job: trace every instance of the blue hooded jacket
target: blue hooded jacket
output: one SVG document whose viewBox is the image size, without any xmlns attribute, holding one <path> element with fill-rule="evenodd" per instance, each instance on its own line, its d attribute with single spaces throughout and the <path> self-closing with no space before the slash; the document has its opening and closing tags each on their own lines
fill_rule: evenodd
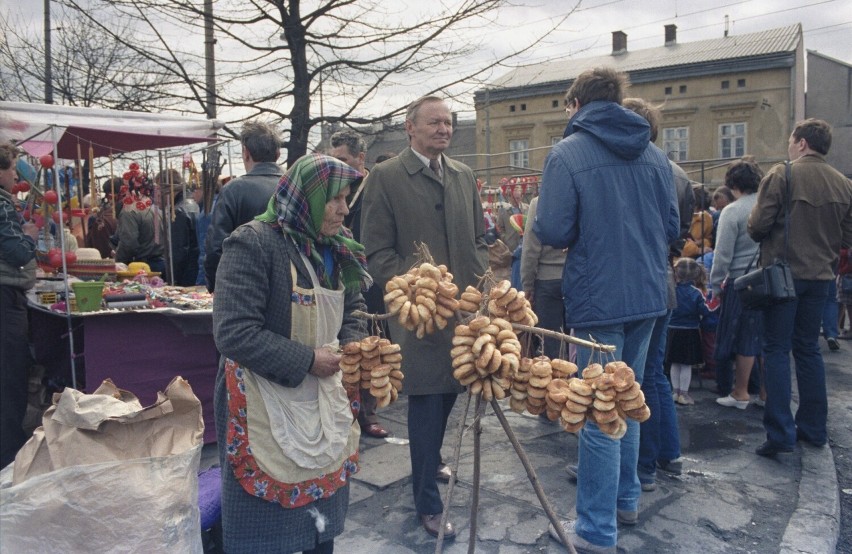
<svg viewBox="0 0 852 554">
<path fill-rule="evenodd" d="M 563 289 L 567 327 L 578 328 L 610 325 L 661 316 L 666 313 L 667 297 L 666 277 L 668 244 L 679 236 L 679 216 L 671 166 L 662 151 L 650 142 L 650 127 L 643 117 L 613 102 L 595 101 L 583 106 L 569 121 L 563 140 L 556 145 L 546 159 L 534 230 L 542 243 L 557 248 L 569 248 L 563 273 Z"/>
</svg>

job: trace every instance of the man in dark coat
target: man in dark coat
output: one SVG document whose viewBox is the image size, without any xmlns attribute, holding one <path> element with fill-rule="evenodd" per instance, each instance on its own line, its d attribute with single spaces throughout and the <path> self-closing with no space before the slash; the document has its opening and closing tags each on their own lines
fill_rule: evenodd
<svg viewBox="0 0 852 554">
<path fill-rule="evenodd" d="M 361 234 L 368 258 L 368 268 L 376 283 L 382 287 L 395 275 L 402 275 L 418 261 L 415 243 L 426 243 L 436 263 L 447 266 L 460 290 L 477 282 L 487 269 L 487 246 L 484 239 L 484 220 L 476 181 L 470 168 L 449 158 L 443 153 L 449 146 L 452 135 L 452 118 L 448 107 L 440 97 L 429 96 L 417 100 L 408 107 L 405 124 L 411 145 L 396 157 L 375 166 L 368 177 L 364 193 Z M 450 353 L 453 325 L 418 340 L 393 318 L 389 321 L 393 338 L 402 347 L 405 391 L 409 396 L 408 428 L 415 505 L 424 528 L 432 535 L 438 535 L 443 507 L 436 480 L 449 478 L 449 471 L 442 466 L 440 451 L 448 418 L 457 396 L 463 389 L 452 376 Z M 455 535 L 454 526 L 449 522 L 444 531 L 447 538 Z"/>
<path fill-rule="evenodd" d="M 361 135 L 351 130 L 342 130 L 333 134 L 330 139 L 331 147 L 328 154 L 352 167 L 365 176 L 369 173 L 365 166 L 366 148 L 365 142 Z M 374 438 L 383 438 L 390 434 L 379 422 L 376 413 L 376 400 L 370 393 L 369 388 L 361 388 L 361 408 L 358 417 L 362 432 Z M 349 212 L 343 224 L 352 231 L 354 240 L 361 242 L 361 228 L 360 219 L 364 187 L 366 178 L 355 189 L 351 191 L 347 201 Z M 384 306 L 382 289 L 374 283 L 364 295 L 369 313 L 384 313 Z"/>
<path fill-rule="evenodd" d="M 242 145 L 242 158 L 247 174 L 230 182 L 221 190 L 212 212 L 210 225 L 205 240 L 205 248 L 206 256 L 204 265 L 207 287 L 210 292 L 214 292 L 216 271 L 222 254 L 222 243 L 237 227 L 251 220 L 265 211 L 283 173 L 281 168 L 276 162 L 280 155 L 280 137 L 276 129 L 270 125 L 259 121 L 250 121 L 243 125 L 240 137 Z"/>
</svg>

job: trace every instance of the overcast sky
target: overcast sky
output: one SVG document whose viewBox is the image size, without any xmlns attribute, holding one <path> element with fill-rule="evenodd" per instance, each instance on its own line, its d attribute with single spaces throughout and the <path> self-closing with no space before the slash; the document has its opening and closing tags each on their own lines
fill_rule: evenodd
<svg viewBox="0 0 852 554">
<path fill-rule="evenodd" d="M 852 64 L 852 0 L 721 0 L 715 3 L 704 0 L 587 0 L 579 3 L 567 20 L 545 44 L 523 57 L 522 63 L 561 59 L 581 58 L 608 54 L 611 50 L 611 32 L 620 30 L 627 34 L 628 50 L 637 50 L 664 45 L 664 24 L 677 24 L 677 42 L 689 42 L 723 37 L 727 15 L 729 34 L 745 34 L 802 23 L 805 48 Z M 508 9 L 497 23 L 500 28 L 490 40 L 495 52 L 500 52 L 512 43 L 512 38 L 537 26 L 543 26 L 552 18 L 565 13 L 574 3 L 564 0 L 524 1 L 525 7 Z"/>
<path fill-rule="evenodd" d="M 719 0 L 715 2 L 704 0 L 515 0 L 515 7 L 505 8 L 492 23 L 478 30 L 484 40 L 483 47 L 477 57 L 485 61 L 505 54 L 570 13 L 569 17 L 541 44 L 518 59 L 517 64 L 529 64 L 544 61 L 587 57 L 608 54 L 611 50 L 611 32 L 621 30 L 628 35 L 628 50 L 636 50 L 663 45 L 663 26 L 670 23 L 676 23 L 678 43 L 723 37 L 727 15 L 729 33 L 735 35 L 755 32 L 802 23 L 805 47 L 848 63 L 852 63 L 852 0 Z M 0 10 L 21 11 L 22 20 L 39 34 L 43 24 L 42 1 L 0 0 Z M 409 9 L 413 18 L 418 11 L 429 10 L 431 6 L 421 0 L 395 0 L 395 8 L 401 10 Z M 377 113 L 394 101 L 396 91 L 389 89 L 375 99 Z M 464 118 L 473 117 L 471 93 L 454 107 Z M 414 98 L 420 93 L 414 85 L 406 87 L 405 96 Z M 486 80 L 495 79 L 510 68 L 497 68 Z M 463 0 L 445 0 L 444 4 L 459 3 Z M 466 89 L 471 92 L 477 85 Z"/>
</svg>

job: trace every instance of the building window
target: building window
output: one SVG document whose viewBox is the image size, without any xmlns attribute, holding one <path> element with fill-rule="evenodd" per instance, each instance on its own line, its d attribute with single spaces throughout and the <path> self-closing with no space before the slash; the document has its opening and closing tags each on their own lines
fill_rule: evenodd
<svg viewBox="0 0 852 554">
<path fill-rule="evenodd" d="M 687 86 L 685 85 L 680 85 L 679 89 L 679 93 L 681 94 L 685 94 L 687 91 Z"/>
<path fill-rule="evenodd" d="M 721 89 L 725 90 L 729 89 L 730 85 L 730 82 L 727 80 L 725 80 L 721 82 Z"/>
<path fill-rule="evenodd" d="M 526 104 L 521 104 L 520 107 L 521 111 L 526 111 Z"/>
<path fill-rule="evenodd" d="M 737 87 L 740 88 L 745 88 L 746 86 L 746 79 L 738 79 L 737 83 Z"/>
<path fill-rule="evenodd" d="M 529 140 L 526 139 L 522 140 L 509 140 L 509 165 L 514 167 L 523 168 L 529 168 Z"/>
<path fill-rule="evenodd" d="M 552 103 L 552 108 L 558 108 L 559 106 L 559 100 L 553 100 Z"/>
<path fill-rule="evenodd" d="M 516 106 L 514 105 L 510 105 L 509 107 L 509 111 L 511 112 L 515 112 L 516 110 Z"/>
<path fill-rule="evenodd" d="M 663 150 L 670 160 L 677 162 L 688 160 L 688 152 L 689 138 L 688 127 L 678 127 L 676 128 L 667 128 L 663 129 Z"/>
<path fill-rule="evenodd" d="M 745 155 L 746 149 L 746 131 L 747 129 L 745 121 L 740 123 L 728 123 L 719 125 L 719 145 L 720 157 L 725 158 L 733 158 Z"/>
<path fill-rule="evenodd" d="M 665 95 L 671 95 L 672 93 L 672 87 L 668 86 L 670 87 L 665 87 L 664 92 Z"/>
</svg>

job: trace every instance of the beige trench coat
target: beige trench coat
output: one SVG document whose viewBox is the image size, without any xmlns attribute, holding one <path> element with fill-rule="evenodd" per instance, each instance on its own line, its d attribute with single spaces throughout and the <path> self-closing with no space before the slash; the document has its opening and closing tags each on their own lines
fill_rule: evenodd
<svg viewBox="0 0 852 554">
<path fill-rule="evenodd" d="M 408 148 L 394 158 L 374 167 L 366 180 L 361 219 L 361 240 L 366 248 L 369 270 L 375 281 L 382 288 L 391 277 L 404 273 L 416 263 L 415 243 L 426 242 L 437 264 L 446 264 L 460 290 L 476 284 L 487 268 L 487 246 L 484 240 L 484 219 L 476 182 L 470 167 L 442 155 L 443 182 Z M 449 353 L 455 321 L 451 321 L 446 329 L 419 339 L 399 325 L 393 317 L 390 322 L 392 340 L 401 345 L 403 357 L 404 393 L 417 395 L 460 392 L 464 389 L 453 379 Z"/>
</svg>

